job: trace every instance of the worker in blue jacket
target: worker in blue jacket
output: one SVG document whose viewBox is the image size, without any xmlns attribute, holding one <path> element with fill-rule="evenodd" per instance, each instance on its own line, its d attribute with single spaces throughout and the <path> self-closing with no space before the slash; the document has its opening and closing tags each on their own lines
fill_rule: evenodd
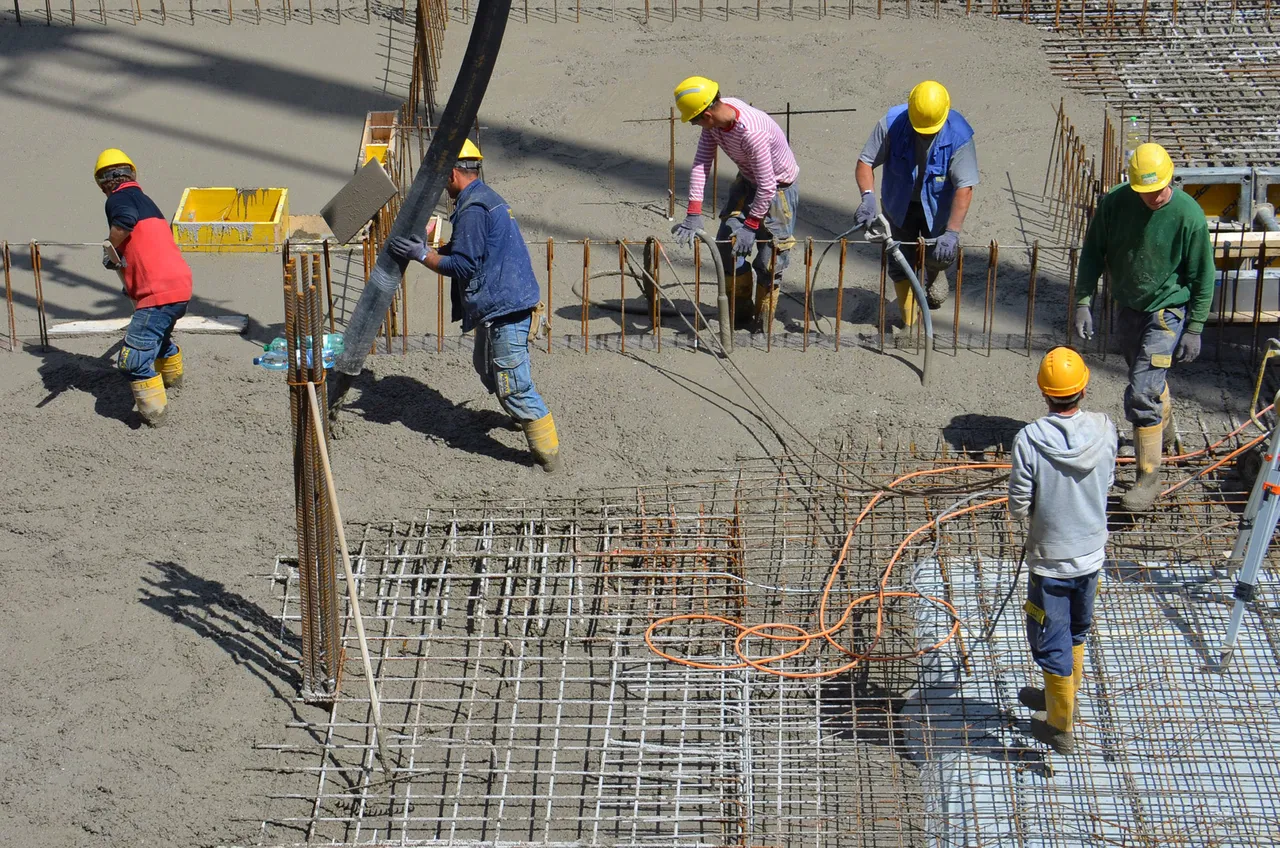
<svg viewBox="0 0 1280 848">
<path fill-rule="evenodd" d="M 873 168 L 883 166 L 881 189 L 883 211 L 891 226 L 891 236 L 902 243 L 903 253 L 913 268 L 919 268 L 918 238 L 935 240 L 924 256 L 925 286 L 929 308 L 936 309 L 944 303 L 950 290 L 945 272 L 957 259 L 960 235 L 979 175 L 973 129 L 960 113 L 950 108 L 949 92 L 939 82 L 923 81 L 912 89 L 906 103 L 893 107 L 873 130 L 855 168 L 855 178 L 863 197 L 853 219 L 855 226 L 865 226 L 878 215 Z M 915 324 L 916 307 L 909 282 L 894 262 L 888 265 L 894 283 L 904 327 Z"/>
<path fill-rule="evenodd" d="M 540 292 L 526 244 L 508 204 L 480 179 L 481 151 L 467 139 L 445 187 L 456 204 L 451 219 L 453 227 L 450 242 L 439 250 L 429 249 L 423 236 L 393 237 L 387 242 L 390 253 L 403 260 L 414 260 L 452 280 L 452 321 L 462 320 L 462 331 L 476 330 L 473 363 L 486 389 L 497 397 L 501 407 L 522 427 L 535 461 L 548 473 L 560 467 L 558 434 L 551 414 L 534 384 L 530 369 L 529 340 L 535 313 L 540 305 Z"/>
</svg>

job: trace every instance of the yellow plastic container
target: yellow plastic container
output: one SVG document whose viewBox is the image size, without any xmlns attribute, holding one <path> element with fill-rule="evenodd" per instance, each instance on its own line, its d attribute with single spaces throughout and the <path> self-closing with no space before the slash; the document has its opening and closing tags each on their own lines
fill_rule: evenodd
<svg viewBox="0 0 1280 848">
<path fill-rule="evenodd" d="M 289 222 L 288 190 L 283 188 L 265 188 L 245 189 L 213 187 L 209 188 L 186 188 L 171 224 L 174 238 L 180 250 L 197 252 L 278 252 L 287 235 Z"/>
<path fill-rule="evenodd" d="M 388 156 L 395 156 L 396 140 L 395 128 L 400 114 L 395 111 L 372 111 L 367 113 L 361 139 L 359 159 L 356 166 L 357 171 L 371 159 L 375 159 L 386 168 L 388 164 Z"/>
</svg>

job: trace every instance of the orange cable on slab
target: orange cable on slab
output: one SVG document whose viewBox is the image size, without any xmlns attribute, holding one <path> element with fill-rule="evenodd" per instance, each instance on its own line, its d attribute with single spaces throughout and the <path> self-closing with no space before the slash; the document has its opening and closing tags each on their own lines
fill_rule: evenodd
<svg viewBox="0 0 1280 848">
<path fill-rule="evenodd" d="M 1011 468 L 1011 463 L 966 463 L 917 471 L 902 475 L 874 494 L 852 523 L 825 584 L 817 610 L 819 629 L 812 632 L 799 625 L 785 622 L 765 622 L 749 625 L 721 616 L 705 613 L 677 614 L 656 619 L 646 628 L 644 639 L 651 651 L 671 662 L 696 669 L 728 671 L 750 668 L 785 679 L 810 679 L 831 677 L 848 671 L 865 662 L 886 662 L 912 659 L 939 649 L 958 634 L 961 620 L 955 607 L 945 600 L 914 591 L 886 590 L 894 569 L 907 547 L 916 537 L 948 520 L 1007 503 L 1008 497 L 998 497 L 946 512 L 914 529 L 900 542 L 883 570 L 876 592 L 855 598 L 846 605 L 838 620 L 828 626 L 827 617 L 830 596 L 840 572 L 846 561 L 853 538 L 862 522 L 898 485 L 915 478 L 987 470 L 1005 470 Z M 947 610 L 953 620 L 948 632 L 936 643 L 907 654 L 879 655 L 872 653 L 883 635 L 885 598 L 909 598 L 925 600 Z M 737 662 L 706 662 L 676 656 L 661 649 L 654 642 L 656 633 L 669 624 L 691 621 L 715 622 L 738 631 L 732 645 Z M 873 599 L 877 601 L 875 635 L 865 651 L 857 651 L 840 644 L 834 637 L 847 623 L 855 608 Z M 783 671 L 773 665 L 803 653 L 817 639 L 822 639 L 851 660 L 834 668 L 808 672 Z M 1219 467 L 1266 439 L 1265 433 L 1231 452 L 1226 456 L 1165 490 L 1161 496 L 1166 496 Z M 795 646 L 774 655 L 758 658 L 748 656 L 744 643 L 751 636 Z M 1248 427 L 1252 419 L 1203 449 L 1165 458 L 1165 462 L 1182 461 L 1208 455 Z M 610 555 L 646 555 L 653 552 L 631 549 L 614 549 Z M 1259 416 L 1271 410 L 1273 405 L 1258 412 Z M 1133 458 L 1125 457 L 1116 462 L 1132 462 Z"/>
</svg>

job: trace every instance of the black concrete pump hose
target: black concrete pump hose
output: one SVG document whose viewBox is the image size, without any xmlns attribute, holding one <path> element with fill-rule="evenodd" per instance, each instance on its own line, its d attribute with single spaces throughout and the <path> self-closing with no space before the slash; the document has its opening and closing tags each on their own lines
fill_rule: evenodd
<svg viewBox="0 0 1280 848">
<path fill-rule="evenodd" d="M 388 238 L 423 233 L 470 129 L 474 124 L 498 57 L 510 10 L 511 0 L 479 0 L 471 34 L 458 76 L 427 151 L 392 226 Z M 392 257 L 384 243 L 368 281 L 350 317 L 345 332 L 345 350 L 337 359 L 330 380 L 328 401 L 331 412 L 336 410 L 360 371 L 403 276 L 406 264 Z"/>
</svg>

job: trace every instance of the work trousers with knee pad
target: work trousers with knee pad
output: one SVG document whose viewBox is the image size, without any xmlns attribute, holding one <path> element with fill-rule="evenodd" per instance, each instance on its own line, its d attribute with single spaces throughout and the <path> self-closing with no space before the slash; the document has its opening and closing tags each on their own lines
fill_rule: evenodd
<svg viewBox="0 0 1280 848">
<path fill-rule="evenodd" d="M 1102 569 L 1072 578 L 1053 578 L 1031 573 L 1028 583 L 1027 600 L 1024 606 L 1026 617 L 1026 634 L 1033 658 L 1044 671 L 1062 677 L 1070 677 L 1073 672 L 1072 645 L 1083 644 L 1092 624 L 1095 600 Z"/>
<path fill-rule="evenodd" d="M 532 311 L 526 310 L 478 324 L 475 329 L 475 345 L 473 353 L 473 364 L 485 388 L 496 396 L 502 408 L 518 422 L 535 422 L 549 414 L 549 410 L 534 385 L 531 373 L 529 350 L 529 336 L 532 320 Z"/>
<path fill-rule="evenodd" d="M 796 182 L 786 186 L 779 186 L 766 215 L 757 230 L 756 255 L 750 263 L 758 285 L 778 286 L 783 272 L 789 265 L 791 248 L 795 245 L 794 234 L 798 204 L 798 188 Z M 731 217 L 744 218 L 755 197 L 757 187 L 739 174 L 732 183 L 726 204 L 720 215 L 722 222 L 717 235 L 726 276 L 732 277 L 738 268 L 747 264 L 746 257 L 734 257 L 728 242 L 732 234 L 727 222 Z"/>
<path fill-rule="evenodd" d="M 940 273 L 945 272 L 953 263 L 940 263 L 934 257 L 934 246 L 927 245 L 925 251 L 923 274 L 920 273 L 919 238 L 929 239 L 935 237 L 928 229 L 922 205 L 918 202 L 910 204 L 905 218 L 901 226 L 889 222 L 892 238 L 901 243 L 901 251 L 911 268 L 915 269 L 922 285 L 926 285 Z M 887 264 L 889 278 L 895 282 L 906 280 L 907 276 L 897 263 L 891 260 Z"/>
<path fill-rule="evenodd" d="M 172 339 L 172 334 L 177 321 L 187 310 L 188 302 L 183 302 L 140 308 L 135 311 L 127 328 L 123 345 L 117 357 L 118 368 L 126 375 L 131 382 L 149 379 L 158 375 L 153 365 L 157 358 L 165 358 L 177 354 L 179 349 Z"/>
<path fill-rule="evenodd" d="M 1162 395 L 1166 386 L 1167 371 L 1171 367 L 1173 356 L 1184 327 L 1186 307 L 1180 306 L 1147 313 L 1123 307 L 1117 312 L 1115 332 L 1128 365 L 1129 382 L 1124 395 L 1125 417 L 1136 427 L 1150 427 L 1162 424 Z"/>
</svg>

